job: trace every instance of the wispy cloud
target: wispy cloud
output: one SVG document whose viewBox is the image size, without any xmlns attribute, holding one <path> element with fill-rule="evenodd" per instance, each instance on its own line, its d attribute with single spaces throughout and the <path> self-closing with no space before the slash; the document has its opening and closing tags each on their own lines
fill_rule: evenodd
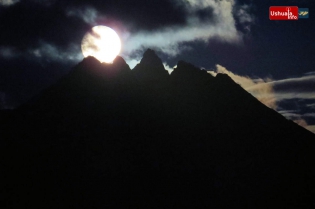
<svg viewBox="0 0 315 209">
<path fill-rule="evenodd" d="M 296 78 L 289 78 L 270 82 L 270 85 L 272 85 L 276 93 L 276 96 L 278 100 L 282 100 L 295 98 L 302 99 L 315 99 L 315 75 L 304 75 L 304 76 Z"/>
<path fill-rule="evenodd" d="M 315 71 L 313 71 L 305 73 L 305 75 L 315 75 Z"/>
<path fill-rule="evenodd" d="M 307 113 L 303 114 L 295 113 L 284 113 L 286 114 L 281 114 L 288 119 L 293 121 L 299 125 L 305 128 L 314 133 L 315 133 L 315 126 L 313 123 L 312 125 L 308 124 L 307 119 L 308 118 L 315 118 L 315 113 Z"/>
<path fill-rule="evenodd" d="M 245 33 L 249 33 L 251 30 L 252 25 L 255 23 L 255 17 L 250 13 L 251 7 L 250 5 L 239 5 L 241 6 L 236 6 L 235 12 L 235 16 L 238 20 L 239 25 L 242 26 L 243 30 Z"/>
<path fill-rule="evenodd" d="M 0 0 L 0 6 L 10 6 L 15 4 L 19 2 L 19 0 Z"/>
<path fill-rule="evenodd" d="M 312 109 L 315 109 L 315 103 L 311 103 L 313 104 L 307 104 L 306 106 Z"/>
<path fill-rule="evenodd" d="M 42 6 L 46 6 L 47 7 L 52 5 L 56 3 L 57 0 L 31 0 L 32 2 L 42 5 Z"/>
<path fill-rule="evenodd" d="M 228 75 L 237 83 L 254 96 L 260 101 L 267 106 L 276 110 L 286 118 L 295 122 L 301 126 L 306 128 L 311 131 L 315 133 L 315 129 L 313 125 L 308 124 L 307 120 L 311 118 L 315 119 L 315 112 L 309 110 L 315 109 L 315 74 L 307 74 L 300 77 L 294 78 L 290 78 L 278 80 L 273 80 L 269 78 L 252 78 L 248 76 L 241 76 L 234 73 L 228 70 L 220 65 L 216 65 L 216 69 L 207 72 L 215 76 L 218 73 L 224 73 Z M 283 101 L 297 100 L 295 99 L 302 99 L 310 102 L 305 105 L 305 109 L 309 111 L 302 113 L 298 110 L 286 110 L 278 105 Z"/>
<path fill-rule="evenodd" d="M 309 125 L 305 127 L 307 128 L 305 129 L 307 129 L 312 132 L 315 133 L 315 125 Z"/>
<path fill-rule="evenodd" d="M 306 117 L 315 118 L 315 112 L 311 112 L 313 113 L 307 113 L 302 116 Z"/>
<path fill-rule="evenodd" d="M 0 57 L 7 59 L 11 59 L 16 57 L 19 56 L 20 53 L 13 47 L 0 47 Z"/>
<path fill-rule="evenodd" d="M 234 12 L 235 0 L 226 0 L 219 1 L 207 0 L 190 0 L 186 1 L 182 0 L 177 0 L 176 3 L 184 5 L 187 14 L 186 25 L 167 27 L 154 31 L 140 31 L 136 33 L 127 33 L 123 38 L 124 47 L 122 53 L 126 58 L 135 51 L 145 48 L 151 48 L 156 49 L 170 56 L 174 56 L 187 49 L 188 48 L 182 47 L 183 43 L 195 41 L 202 41 L 206 42 L 212 38 L 226 42 L 237 44 L 242 43 L 242 33 L 238 31 L 235 25 Z M 196 16 L 196 12 L 208 9 L 213 12 L 212 13 L 208 20 L 201 17 Z M 247 11 L 242 8 L 241 13 L 244 19 Z M 248 22 L 252 20 L 247 17 Z"/>
<path fill-rule="evenodd" d="M 91 24 L 89 25 L 94 25 L 98 22 L 95 21 L 100 17 L 100 15 L 97 10 L 91 7 L 88 7 L 84 8 L 73 8 L 69 9 L 66 11 L 66 15 L 70 17 L 75 17 L 81 19 L 86 23 Z"/>
<path fill-rule="evenodd" d="M 236 13 L 237 17 L 238 16 L 240 23 L 253 23 L 255 20 L 255 18 L 249 13 L 250 7 L 249 5 L 241 5 L 243 6 L 239 6 L 239 8 Z"/>
<path fill-rule="evenodd" d="M 263 78 L 254 79 L 247 76 L 242 76 L 235 74 L 223 67 L 218 64 L 216 71 L 208 71 L 213 74 L 220 73 L 224 73 L 229 75 L 234 81 L 242 86 L 246 90 L 251 93 L 266 105 L 275 109 L 280 101 L 292 99 L 304 99 L 315 100 L 315 75 L 305 75 L 300 77 L 294 78 L 290 78 L 278 80 L 273 80 L 269 78 Z M 308 104 L 311 106 L 314 104 Z"/>
<path fill-rule="evenodd" d="M 267 106 L 271 108 L 276 109 L 277 105 L 277 102 L 274 93 L 272 85 L 269 85 L 269 84 L 271 80 L 270 78 L 261 79 L 263 78 L 254 79 L 247 76 L 241 76 L 234 73 L 228 70 L 224 67 L 220 65 L 216 65 L 216 70 L 209 71 L 207 72 L 215 76 L 218 73 L 223 73 L 228 75 L 237 83 L 254 96 L 260 101 Z"/>
<path fill-rule="evenodd" d="M 136 65 L 140 63 L 141 60 L 139 58 L 135 59 L 137 58 L 129 58 L 125 59 L 125 60 L 127 64 L 128 64 L 131 69 L 133 69 Z"/>
<path fill-rule="evenodd" d="M 183 51 L 190 50 L 189 46 L 186 43 L 197 41 L 207 42 L 212 39 L 214 39 L 234 44 L 242 44 L 243 33 L 236 28 L 236 22 L 245 23 L 254 23 L 254 18 L 249 14 L 250 6 L 246 5 L 238 6 L 236 0 L 223 0 L 219 1 L 207 0 L 173 0 L 172 4 L 177 5 L 186 17 L 182 24 L 176 25 L 168 25 L 164 27 L 159 27 L 155 30 L 147 30 L 143 29 L 136 32 L 128 32 L 129 23 L 125 25 L 120 34 L 123 43 L 121 55 L 125 58 L 128 64 L 132 66 L 140 59 L 142 55 L 137 57 L 133 56 L 137 51 L 148 48 L 153 48 L 169 56 L 175 56 L 179 54 Z M 78 55 L 81 51 L 79 48 L 76 53 L 71 49 L 62 50 L 57 46 L 48 41 L 47 38 L 42 38 L 46 42 L 37 47 L 28 48 L 27 53 L 37 57 L 46 57 L 53 60 L 72 60 L 77 59 Z M 64 7 L 65 14 L 68 19 L 77 18 L 92 26 L 103 23 L 107 16 L 102 13 L 102 9 L 91 6 L 74 6 Z M 2 48 L 0 51 L 0 57 L 11 58 L 16 57 L 17 54 L 10 48 Z M 53 5 L 57 0 L 30 0 L 30 2 L 39 3 L 43 5 Z M 0 5 L 12 5 L 20 1 L 18 0 L 0 0 Z M 32 46 L 36 45 L 32 42 Z"/>
<path fill-rule="evenodd" d="M 175 68 L 178 66 L 171 67 L 166 63 L 165 62 L 163 63 L 165 70 L 167 70 L 170 75 L 173 71 L 174 69 Z"/>
<path fill-rule="evenodd" d="M 36 48 L 30 49 L 29 48 L 28 54 L 32 56 L 41 59 L 41 58 L 50 61 L 67 62 L 77 62 L 83 59 L 83 55 L 81 54 L 80 47 L 76 45 L 70 45 L 66 48 L 65 49 L 61 49 L 54 45 L 46 42 L 40 42 Z"/>
<path fill-rule="evenodd" d="M 68 45 L 68 47 L 62 48 L 46 42 L 40 41 L 37 45 L 36 47 L 31 48 L 26 51 L 20 51 L 15 48 L 10 46 L 4 47 L 0 47 L 0 57 L 6 59 L 13 59 L 21 57 L 28 59 L 36 58 L 37 59 L 44 59 L 47 61 L 56 61 L 61 63 L 74 62 L 82 61 L 83 57 L 80 48 L 81 47 L 73 44 Z"/>
</svg>

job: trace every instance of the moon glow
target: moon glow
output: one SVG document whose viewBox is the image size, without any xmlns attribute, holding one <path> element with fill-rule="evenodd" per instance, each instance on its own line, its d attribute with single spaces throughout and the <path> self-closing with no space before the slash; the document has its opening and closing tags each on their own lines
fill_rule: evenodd
<svg viewBox="0 0 315 209">
<path fill-rule="evenodd" d="M 91 31 L 87 32 L 83 38 L 81 45 L 82 52 L 84 57 L 92 56 L 99 60 L 101 62 L 112 63 L 112 62 L 120 52 L 121 48 L 121 44 L 120 39 L 116 32 L 112 29 L 106 26 L 96 26 L 91 29 Z"/>
</svg>

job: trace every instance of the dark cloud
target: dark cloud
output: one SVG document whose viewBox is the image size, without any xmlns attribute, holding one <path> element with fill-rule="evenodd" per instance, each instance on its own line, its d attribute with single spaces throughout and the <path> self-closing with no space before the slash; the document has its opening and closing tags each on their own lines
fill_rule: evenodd
<svg viewBox="0 0 315 209">
<path fill-rule="evenodd" d="M 34 3 L 41 4 L 39 5 L 44 6 L 48 7 L 53 5 L 59 0 L 28 0 L 29 2 Z"/>
<path fill-rule="evenodd" d="M 15 6 L 11 7 L 0 13 L 0 18 L 1 22 L 0 27 L 0 45 L 14 46 L 23 50 L 33 47 L 37 44 L 39 40 L 45 41 L 60 46 L 67 46 L 71 42 L 79 41 L 84 33 L 89 27 L 76 19 L 68 17 L 65 13 L 63 8 L 53 7 L 55 8 L 46 7 L 33 3 L 21 2 Z"/>
<path fill-rule="evenodd" d="M 84 1 L 80 0 L 76 1 L 72 0 L 67 1 L 49 0 L 0 0 L 0 9 L 0 90 L 4 96 L 7 103 L 14 106 L 23 102 L 53 82 L 62 75 L 69 71 L 72 66 L 83 58 L 81 54 L 80 44 L 84 35 L 92 26 L 100 24 L 107 25 L 113 28 L 120 34 L 128 29 L 128 32 L 158 29 L 165 26 L 185 24 L 186 19 L 183 8 L 179 5 L 174 4 L 173 1 L 163 0 L 143 1 L 116 1 L 110 0 L 102 1 L 98 0 Z M 4 100 L 2 95 L 0 101 Z"/>
<path fill-rule="evenodd" d="M 250 35 L 251 39 L 250 46 L 252 49 L 252 53 L 254 60 L 248 67 L 246 70 L 246 75 L 251 73 L 255 74 L 268 73 L 277 79 L 282 79 L 286 77 L 293 77 L 313 70 L 313 66 L 315 66 L 315 60 L 311 58 L 310 53 L 315 50 L 314 34 L 315 28 L 315 19 L 311 18 L 297 21 L 270 21 L 268 15 L 269 7 L 274 6 L 293 5 L 303 8 L 313 8 L 315 5 L 315 1 L 293 1 L 281 0 L 277 1 L 269 0 L 260 1 L 244 0 L 238 0 L 239 5 L 247 4 L 252 5 L 250 12 L 255 18 L 255 24 L 252 25 Z"/>
<path fill-rule="evenodd" d="M 214 21 L 215 19 L 214 10 L 215 9 L 211 7 L 208 7 L 200 9 L 195 12 L 196 17 L 199 17 L 197 18 L 203 22 Z"/>
<path fill-rule="evenodd" d="M 107 0 L 103 1 L 99 0 L 93 0 L 89 1 L 67 1 L 67 3 L 62 3 L 67 5 L 67 7 L 75 7 L 79 8 L 92 7 L 96 9 L 102 14 L 106 16 L 105 22 L 112 20 L 123 22 L 130 27 L 129 29 L 133 32 L 141 30 L 156 30 L 163 27 L 167 26 L 176 25 L 180 25 L 185 24 L 185 12 L 183 8 L 180 4 L 174 4 L 174 0 L 153 0 L 149 1 L 143 0 L 132 1 L 126 0 L 119 1 L 111 0 Z"/>
<path fill-rule="evenodd" d="M 101 1 L 96 0 L 88 1 L 64 1 L 48 0 L 44 1 L 32 0 L 24 0 L 10 7 L 7 7 L 0 12 L 0 46 L 13 47 L 19 49 L 22 53 L 38 45 L 40 41 L 46 42 L 60 48 L 68 47 L 69 44 L 80 44 L 81 40 L 84 35 L 92 26 L 100 24 L 112 27 L 119 33 L 127 29 L 130 33 L 138 31 L 148 30 L 146 31 L 158 30 L 163 27 L 180 25 L 186 23 L 184 7 L 167 0 L 139 1 L 111 1 L 113 0 Z"/>
<path fill-rule="evenodd" d="M 289 1 L 281 0 L 276 2 L 269 0 L 255 2 L 251 0 L 224 0 L 220 1 L 204 0 L 137 0 L 133 1 L 125 0 L 70 0 L 66 1 L 58 0 L 0 0 L 0 65 L 1 87 L 0 91 L 5 93 L 6 99 L 11 97 L 11 92 L 21 95 L 26 95 L 26 88 L 31 92 L 42 85 L 44 81 L 56 79 L 60 75 L 68 71 L 70 67 L 81 59 L 80 43 L 85 33 L 96 25 L 106 25 L 115 29 L 124 41 L 122 54 L 126 59 L 135 64 L 141 56 L 139 52 L 145 48 L 151 47 L 159 50 L 165 64 L 173 67 L 179 58 L 209 69 L 217 64 L 221 65 L 241 75 L 267 77 L 271 75 L 277 81 L 273 84 L 279 100 L 286 100 L 299 94 L 299 98 L 305 99 L 311 96 L 314 85 L 313 81 L 280 81 L 286 78 L 301 75 L 307 72 L 314 71 L 315 61 L 312 57 L 312 52 L 315 51 L 314 30 L 314 18 L 296 21 L 270 21 L 267 16 L 270 5 L 286 5 Z M 308 1 L 292 1 L 292 4 L 302 7 L 311 7 L 315 3 Z"/>
<path fill-rule="evenodd" d="M 315 103 L 311 103 L 313 104 L 309 104 L 306 106 L 312 109 L 315 109 Z"/>
<path fill-rule="evenodd" d="M 246 76 L 241 76 L 234 73 L 219 65 L 217 65 L 215 70 L 211 70 L 207 72 L 214 76 L 218 73 L 223 73 L 229 75 L 234 81 L 242 86 L 246 90 L 254 96 L 260 101 L 267 106 L 277 111 L 281 114 L 288 119 L 293 121 L 302 126 L 315 133 L 314 125 L 315 123 L 315 114 L 314 110 L 315 96 L 315 89 L 314 85 L 315 79 L 315 75 L 307 75 L 297 78 L 288 78 L 286 79 L 273 81 L 269 78 L 264 79 L 260 78 L 253 78 Z"/>
<path fill-rule="evenodd" d="M 278 104 L 281 105 L 281 110 L 278 110 L 278 112 L 288 119 L 293 121 L 312 132 L 315 133 L 315 112 L 308 108 L 308 103 L 310 102 L 314 102 L 315 100 L 309 101 L 303 101 L 295 99 L 289 99 L 291 100 L 282 101 L 282 102 Z M 290 109 L 286 109 L 287 107 L 292 108 Z"/>
<path fill-rule="evenodd" d="M 13 5 L 19 2 L 19 0 L 0 0 L 0 8 L 1 6 L 4 7 L 8 7 Z"/>
<path fill-rule="evenodd" d="M 273 87 L 275 91 L 280 92 L 284 92 L 305 93 L 309 93 L 314 94 L 314 99 L 315 97 L 315 75 L 311 75 L 309 76 L 305 76 L 298 78 L 291 78 L 278 81 L 275 81 L 273 84 L 274 87 Z"/>
</svg>

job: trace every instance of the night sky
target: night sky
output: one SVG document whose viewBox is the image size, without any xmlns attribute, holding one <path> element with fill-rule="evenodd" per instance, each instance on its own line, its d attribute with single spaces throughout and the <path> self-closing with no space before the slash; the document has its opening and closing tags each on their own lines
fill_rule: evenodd
<svg viewBox="0 0 315 209">
<path fill-rule="evenodd" d="M 266 105 L 315 133 L 315 19 L 313 15 L 315 4 L 314 0 L 293 0 L 289 1 L 277 0 L 252 1 L 248 0 L 149 0 L 75 0 L 0 0 L 0 109 L 13 109 L 34 96 L 66 74 L 79 62 L 84 58 L 81 52 L 81 41 L 86 32 L 96 25 L 104 25 L 113 28 L 121 38 L 122 44 L 122 49 L 120 54 L 132 68 L 139 62 L 145 49 L 149 48 L 154 49 L 163 61 L 166 69 L 171 71 L 179 60 L 184 60 L 209 71 L 213 75 L 219 72 L 226 73 L 244 88 Z M 269 6 L 283 6 L 297 6 L 301 8 L 309 8 L 309 18 L 296 21 L 269 21 Z"/>
</svg>

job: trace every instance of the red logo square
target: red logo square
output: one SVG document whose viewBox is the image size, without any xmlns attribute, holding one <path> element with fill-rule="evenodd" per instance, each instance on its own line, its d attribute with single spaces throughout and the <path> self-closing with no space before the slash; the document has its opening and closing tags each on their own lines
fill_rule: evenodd
<svg viewBox="0 0 315 209">
<path fill-rule="evenodd" d="M 272 20 L 298 20 L 298 7 L 296 6 L 271 6 L 269 9 L 269 19 Z"/>
</svg>

